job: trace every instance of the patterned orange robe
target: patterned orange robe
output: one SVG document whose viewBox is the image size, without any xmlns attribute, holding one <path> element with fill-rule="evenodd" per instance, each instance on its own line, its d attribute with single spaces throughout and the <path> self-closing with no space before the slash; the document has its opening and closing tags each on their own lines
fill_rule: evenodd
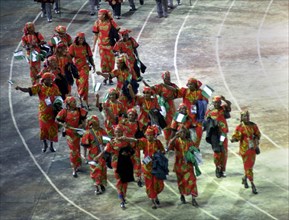
<svg viewBox="0 0 289 220">
<path fill-rule="evenodd" d="M 195 126 L 197 139 L 196 143 L 196 147 L 199 147 L 201 140 L 203 131 L 202 128 L 202 122 L 198 122 L 196 116 L 196 114 L 193 114 L 191 111 L 192 105 L 194 105 L 197 100 L 205 100 L 208 102 L 207 98 L 202 95 L 202 90 L 200 89 L 195 90 L 197 91 L 192 91 L 188 88 L 180 88 L 178 91 L 178 98 L 182 98 L 183 99 L 182 102 L 186 105 L 189 112 L 189 114 L 192 119 L 193 125 Z"/>
<path fill-rule="evenodd" d="M 174 115 L 176 111 L 175 105 L 173 100 L 177 98 L 177 94 L 171 90 L 167 89 L 163 84 L 158 84 L 151 87 L 151 89 L 158 95 L 162 97 L 166 100 L 168 107 L 167 109 L 166 107 L 166 115 L 165 119 L 168 126 L 164 129 L 163 129 L 165 140 L 168 142 L 171 135 L 170 125 L 173 119 Z M 175 88 L 179 88 L 178 87 L 176 84 L 172 83 L 169 85 Z"/>
<path fill-rule="evenodd" d="M 151 174 L 153 162 L 152 161 L 147 164 L 143 164 L 142 168 L 144 176 L 145 181 L 146 191 L 148 198 L 152 199 L 156 199 L 158 194 L 162 192 L 164 188 L 164 181 L 156 178 L 157 177 Z M 156 139 L 155 139 L 151 142 L 149 141 L 145 138 L 141 138 L 138 142 L 138 147 L 142 150 L 144 154 L 144 158 L 148 156 L 152 157 L 158 150 L 163 153 L 165 152 L 164 148 L 160 140 Z"/>
<path fill-rule="evenodd" d="M 34 50 L 40 53 L 41 50 L 39 46 L 40 42 L 44 42 L 44 38 L 42 34 L 38 32 L 37 37 L 36 34 L 27 34 L 22 36 L 22 46 L 25 47 L 29 45 L 32 46 L 33 44 L 33 49 L 27 50 L 27 56 L 29 57 L 31 52 Z M 34 62 L 31 60 L 29 60 L 30 72 L 30 76 L 32 84 L 33 85 L 37 83 L 38 82 L 37 75 L 40 71 L 41 65 L 41 61 L 40 59 Z"/>
<path fill-rule="evenodd" d="M 188 139 L 185 139 L 177 138 L 174 143 L 169 146 L 169 150 L 173 150 L 175 151 L 175 155 L 174 172 L 177 172 L 176 173 L 178 184 L 179 191 L 181 195 L 192 195 L 195 197 L 199 196 L 198 195 L 197 184 L 197 180 L 194 172 L 194 168 L 192 163 L 187 163 L 185 160 L 185 154 L 191 146 L 195 146 L 194 142 Z"/>
<path fill-rule="evenodd" d="M 87 57 L 92 55 L 91 49 L 89 45 L 76 45 L 74 42 L 69 48 L 69 53 L 72 58 L 73 56 L 73 62 L 77 68 L 79 73 L 80 78 L 76 80 L 76 83 L 79 96 L 83 98 L 83 100 L 87 101 L 88 100 L 89 80 L 89 65 L 87 61 Z"/>
<path fill-rule="evenodd" d="M 125 126 L 124 135 L 124 136 L 132 138 L 134 138 L 138 128 L 138 123 L 137 121 L 133 122 L 131 122 L 127 119 L 123 119 L 120 123 Z M 131 143 L 135 151 L 134 156 L 133 154 L 132 159 L 131 157 L 134 167 L 134 172 L 137 177 L 141 177 L 141 163 L 140 154 L 140 150 L 137 144 L 134 143 L 134 144 Z"/>
<path fill-rule="evenodd" d="M 110 44 L 109 34 L 111 26 L 112 25 L 117 29 L 119 29 L 119 27 L 114 20 L 109 20 L 103 21 L 97 20 L 94 24 L 94 25 L 92 29 L 93 33 L 98 34 L 98 43 L 100 59 L 100 63 L 101 71 L 104 73 L 110 73 L 114 69 L 115 61 L 115 57 L 114 55 L 112 46 Z"/>
<path fill-rule="evenodd" d="M 261 134 L 256 124 L 250 121 L 247 125 L 243 123 L 237 126 L 232 136 L 232 138 L 236 139 L 241 142 L 240 143 L 239 148 L 239 153 L 242 158 L 244 167 L 245 176 L 252 182 L 253 182 L 253 176 L 254 178 L 253 169 L 255 162 L 256 157 L 255 146 L 253 148 L 249 148 L 249 142 L 253 143 L 253 138 L 255 138 L 259 140 L 261 136 Z"/>
<path fill-rule="evenodd" d="M 61 94 L 56 84 L 52 83 L 52 87 L 49 87 L 44 84 L 36 84 L 29 88 L 29 94 L 32 95 L 38 95 L 39 99 L 39 112 L 38 116 L 40 129 L 40 140 L 48 140 L 52 142 L 57 142 L 58 140 L 58 125 L 55 121 L 55 114 L 53 110 L 52 104 L 57 96 L 61 96 Z M 48 106 L 45 101 L 48 97 L 52 103 Z"/>
<path fill-rule="evenodd" d="M 214 162 L 216 167 L 221 168 L 221 171 L 226 171 L 226 167 L 228 156 L 228 141 L 227 134 L 229 131 L 227 123 L 225 116 L 225 112 L 223 107 L 219 109 L 215 109 L 215 108 L 211 110 L 209 109 L 206 113 L 206 118 L 210 117 L 218 122 L 222 135 L 225 136 L 225 139 L 223 143 L 224 151 L 218 153 L 214 152 Z"/>
<path fill-rule="evenodd" d="M 70 158 L 71 166 L 75 168 L 76 168 L 80 167 L 81 163 L 80 144 L 80 137 L 75 130 L 68 128 L 66 128 L 66 138 L 70 151 Z M 62 109 L 58 114 L 56 118 L 56 120 L 61 122 L 65 122 L 67 126 L 75 128 L 79 128 L 79 123 L 81 118 L 85 118 L 87 114 L 87 111 L 83 108 L 78 108 L 74 110 L 72 110 Z"/>
<path fill-rule="evenodd" d="M 88 148 L 88 160 L 94 160 L 94 159 L 100 152 L 100 146 L 97 144 L 103 145 L 102 136 L 106 136 L 107 134 L 105 130 L 101 128 L 97 130 L 91 129 L 87 129 L 85 133 L 81 139 L 81 145 Z M 97 166 L 91 165 L 90 166 L 90 176 L 93 181 L 95 185 L 102 185 L 106 186 L 107 184 L 107 169 L 105 160 L 102 156 L 101 158 L 99 158 Z M 92 132 L 94 132 L 95 135 L 97 139 L 97 141 L 96 141 L 94 136 Z"/>
<path fill-rule="evenodd" d="M 112 154 L 112 159 L 111 163 L 112 167 L 114 170 L 114 175 L 116 179 L 116 186 L 118 193 L 119 198 L 123 199 L 127 198 L 126 197 L 128 182 L 122 182 L 120 177 L 118 173 L 115 171 L 117 171 L 117 167 L 119 154 L 120 149 L 124 147 L 126 147 L 131 144 L 130 143 L 125 141 L 120 142 L 115 140 L 116 139 L 112 139 L 109 143 L 108 142 L 105 148 L 105 151 Z"/>
<path fill-rule="evenodd" d="M 138 119 L 140 126 L 141 129 L 146 128 L 150 122 L 149 111 L 153 109 L 159 109 L 160 111 L 160 105 L 159 107 L 158 101 L 156 97 L 152 98 L 149 100 L 147 100 L 142 96 L 137 95 L 136 98 L 136 106 L 137 104 L 140 108 L 140 113 L 138 117 Z"/>
</svg>

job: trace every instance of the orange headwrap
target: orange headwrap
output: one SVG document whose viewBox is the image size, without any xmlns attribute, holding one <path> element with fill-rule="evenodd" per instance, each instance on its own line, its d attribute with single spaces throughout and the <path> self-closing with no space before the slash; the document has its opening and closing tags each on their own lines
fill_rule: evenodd
<svg viewBox="0 0 289 220">
<path fill-rule="evenodd" d="M 25 35 L 28 34 L 28 29 L 32 27 L 34 30 L 35 28 L 34 23 L 32 22 L 27 22 L 24 27 L 23 31 Z"/>
<path fill-rule="evenodd" d="M 125 128 L 123 125 L 119 124 L 114 127 L 114 131 L 119 130 L 123 132 L 124 132 Z"/>
<path fill-rule="evenodd" d="M 111 11 L 110 11 L 106 9 L 100 9 L 98 12 L 98 14 L 106 14 L 109 20 L 112 20 L 113 18 Z"/>
<path fill-rule="evenodd" d="M 145 135 L 151 135 L 156 136 L 158 133 L 158 127 L 154 125 L 150 126 L 149 125 L 147 129 L 146 130 Z"/>
<path fill-rule="evenodd" d="M 118 32 L 122 35 L 129 34 L 131 31 L 132 30 L 126 29 L 122 29 Z"/>
<path fill-rule="evenodd" d="M 81 38 L 85 38 L 85 33 L 81 32 L 78 32 L 76 36 L 77 37 Z"/>
<path fill-rule="evenodd" d="M 54 82 L 55 76 L 54 74 L 49 72 L 45 72 L 41 77 L 41 81 L 43 81 L 45 79 L 52 79 Z"/>
<path fill-rule="evenodd" d="M 194 78 L 189 78 L 187 82 L 187 84 L 196 84 L 198 89 L 199 88 L 200 88 L 202 84 L 200 81 Z"/>
<path fill-rule="evenodd" d="M 95 115 L 90 116 L 87 120 L 87 125 L 90 126 L 95 123 L 99 123 L 99 120 L 97 116 Z"/>
<path fill-rule="evenodd" d="M 75 97 L 71 96 L 70 96 L 66 97 L 66 98 L 64 102 L 65 104 L 71 106 L 69 107 L 75 108 L 77 103 L 76 104 L 76 100 Z"/>
<path fill-rule="evenodd" d="M 59 25 L 55 28 L 55 32 L 62 34 L 65 34 L 66 32 L 66 27 L 64 26 Z"/>
<path fill-rule="evenodd" d="M 127 114 L 131 113 L 131 112 L 135 114 L 136 116 L 137 114 L 137 112 L 135 108 L 131 108 L 127 110 Z"/>
<path fill-rule="evenodd" d="M 149 87 L 145 86 L 143 89 L 143 93 L 149 93 L 153 94 L 153 90 Z"/>
</svg>

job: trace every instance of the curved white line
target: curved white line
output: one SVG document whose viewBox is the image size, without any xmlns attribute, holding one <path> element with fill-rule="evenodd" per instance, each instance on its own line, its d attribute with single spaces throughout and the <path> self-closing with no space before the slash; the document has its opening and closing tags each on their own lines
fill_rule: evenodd
<svg viewBox="0 0 289 220">
<path fill-rule="evenodd" d="M 218 185 L 224 190 L 231 194 L 240 200 L 244 201 L 245 202 L 251 206 L 258 210 L 269 217 L 273 219 L 277 220 L 279 219 L 275 217 L 270 214 L 264 210 L 260 208 L 256 205 L 248 201 L 239 195 L 227 189 L 223 186 L 218 183 L 215 179 L 211 177 L 206 174 L 204 174 L 207 178 L 212 179 L 210 180 L 214 182 L 214 183 Z"/>
<path fill-rule="evenodd" d="M 190 13 L 195 6 L 197 4 L 198 0 L 196 0 L 192 6 L 191 7 L 182 24 L 181 27 L 178 32 L 175 43 L 174 52 L 174 63 L 175 73 L 178 83 L 179 86 L 181 86 L 181 84 L 178 71 L 177 64 L 177 56 L 178 44 L 181 33 L 188 18 L 190 14 Z"/>
<path fill-rule="evenodd" d="M 144 209 L 140 206 L 134 203 L 132 203 L 132 205 L 138 208 L 145 213 L 153 218 L 157 220 L 158 220 L 160 219 Z M 117 191 L 116 187 L 108 180 L 109 185 L 114 189 Z M 130 199 L 125 199 L 128 201 L 130 201 Z"/>
<path fill-rule="evenodd" d="M 138 42 L 141 35 L 150 17 L 152 13 L 155 9 L 156 5 L 155 7 L 153 7 L 146 19 L 137 37 L 136 41 Z"/>
<path fill-rule="evenodd" d="M 239 110 L 240 110 L 240 108 L 236 99 L 235 99 L 228 86 L 221 68 L 220 61 L 218 54 L 219 49 L 218 46 L 218 39 L 217 37 L 216 48 L 216 53 L 217 61 L 220 73 L 226 88 L 233 99 L 235 103 Z M 188 13 L 178 33 L 177 39 L 175 44 L 174 59 L 174 63 L 175 71 L 178 82 L 179 86 L 180 84 L 179 76 L 178 72 L 176 60 L 177 58 L 177 48 L 179 37 L 186 21 L 189 15 Z M 257 206 L 247 201 L 238 195 L 230 191 L 229 192 L 240 198 L 254 207 L 263 213 L 274 219 L 276 219 L 276 218 L 268 213 Z M 231 4 L 223 20 L 220 28 L 218 34 L 218 36 L 220 36 L 222 28 L 227 17 L 229 13 L 235 2 L 235 0 L 231 3 Z M 264 136 L 273 143 L 275 143 L 273 141 L 264 134 L 262 133 L 263 137 Z M 193 8 L 197 2 L 197 0 L 192 7 Z M 217 183 L 219 185 L 216 181 L 213 182 Z M 189 14 L 191 10 L 192 9 L 190 9 Z"/>
<path fill-rule="evenodd" d="M 262 59 L 260 46 L 260 42 L 261 30 L 265 21 L 266 17 L 271 6 L 274 0 L 271 0 L 267 7 L 267 8 L 260 24 L 258 29 L 258 33 L 256 41 L 257 41 L 257 46 L 258 58 L 261 66 L 261 70 L 265 77 L 268 78 L 267 72 L 265 70 L 264 65 Z M 274 87 L 270 86 L 270 88 L 281 104 L 288 112 L 288 106 L 284 104 L 283 100 L 281 99 L 276 90 Z"/>
<path fill-rule="evenodd" d="M 213 215 L 204 209 L 200 207 L 197 208 L 202 211 L 204 213 L 209 216 L 213 219 L 218 220 L 219 218 Z M 168 184 L 164 183 L 165 186 L 173 193 L 177 196 L 181 195 L 180 194 L 174 191 L 175 190 L 171 188 Z"/>
<path fill-rule="evenodd" d="M 283 187 L 279 185 L 274 182 L 270 181 L 268 178 L 263 176 L 264 178 L 262 179 L 268 182 L 282 190 L 288 193 L 288 189 L 287 188 L 283 188 Z M 239 155 L 231 149 L 229 148 L 228 150 L 235 156 L 243 163 L 242 158 L 239 156 L 241 155 Z M 254 172 L 259 173 L 257 169 L 254 169 Z"/>
<path fill-rule="evenodd" d="M 227 12 L 226 13 L 224 18 L 220 26 L 216 40 L 216 58 L 219 71 L 221 77 L 223 81 L 224 85 L 232 99 L 234 103 L 238 109 L 240 112 L 241 110 L 241 109 L 239 105 L 237 100 L 236 99 L 233 95 L 226 81 L 222 68 L 219 55 L 219 37 L 221 36 L 221 32 L 228 15 L 235 2 L 235 0 L 233 0 Z M 274 141 L 265 134 L 260 130 L 261 134 L 270 142 L 276 147 L 282 149 L 283 147 L 274 142 Z"/>
<path fill-rule="evenodd" d="M 16 120 L 14 116 L 14 111 L 12 103 L 12 97 L 11 86 L 9 83 L 8 94 L 9 104 L 11 116 L 13 123 L 14 126 L 22 142 L 34 163 L 43 175 L 48 182 L 55 190 L 59 195 L 69 203 L 80 210 L 81 211 L 90 216 L 94 219 L 99 219 L 99 218 L 79 206 L 72 201 L 61 192 L 58 188 L 52 181 L 48 175 L 45 172 L 36 160 L 34 156 L 30 150 L 27 144 L 18 127 Z M 14 61 L 14 56 L 12 56 L 10 67 L 9 79 L 12 80 L 13 69 Z M 41 13 L 39 13 L 34 20 L 33 22 L 34 24 L 39 17 L 40 17 Z M 16 48 L 16 52 L 18 50 L 21 45 L 21 40 Z M 83 6 L 87 4 L 87 1 L 86 1 Z M 73 21 L 73 20 L 69 23 L 70 25 Z M 80 11 L 76 12 L 79 13 L 79 12 Z"/>
</svg>

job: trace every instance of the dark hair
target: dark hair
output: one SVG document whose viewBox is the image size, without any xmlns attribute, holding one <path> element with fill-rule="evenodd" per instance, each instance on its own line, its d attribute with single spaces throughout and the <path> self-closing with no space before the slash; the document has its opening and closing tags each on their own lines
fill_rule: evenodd
<svg viewBox="0 0 289 220">
<path fill-rule="evenodd" d="M 76 45 L 80 45 L 79 42 L 79 37 L 76 37 L 75 39 L 75 43 Z M 85 38 L 84 39 L 83 44 L 84 46 L 88 45 Z"/>
</svg>

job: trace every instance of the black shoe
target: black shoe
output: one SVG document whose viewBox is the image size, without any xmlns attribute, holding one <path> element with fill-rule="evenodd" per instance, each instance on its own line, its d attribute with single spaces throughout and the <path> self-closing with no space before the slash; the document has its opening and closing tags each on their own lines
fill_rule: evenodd
<svg viewBox="0 0 289 220">
<path fill-rule="evenodd" d="M 48 145 L 45 139 L 43 142 L 43 147 L 42 152 L 45 153 L 48 147 Z"/>
<path fill-rule="evenodd" d="M 98 190 L 100 189 L 98 189 L 96 190 L 95 191 L 95 195 L 99 195 L 103 193 L 100 191 Z"/>
<path fill-rule="evenodd" d="M 52 152 L 56 152 L 55 148 L 53 146 L 53 142 L 50 142 L 50 151 Z"/>
<path fill-rule="evenodd" d="M 215 173 L 217 178 L 221 178 L 221 173 L 220 168 L 217 167 Z"/>
<path fill-rule="evenodd" d="M 126 203 L 122 202 L 121 201 L 120 206 L 122 209 L 126 209 L 125 204 Z"/>
<path fill-rule="evenodd" d="M 106 189 L 104 185 L 100 185 L 101 191 L 104 192 L 105 192 Z"/>
<path fill-rule="evenodd" d="M 258 194 L 257 190 L 253 182 L 251 182 L 252 188 L 252 193 L 254 194 Z"/>
<path fill-rule="evenodd" d="M 248 178 L 244 177 L 242 179 L 242 184 L 243 184 L 245 188 L 249 188 L 248 181 L 247 183 L 247 179 Z"/>
<path fill-rule="evenodd" d="M 223 171 L 221 171 L 221 177 L 226 178 L 226 173 Z"/>
<path fill-rule="evenodd" d="M 144 0 L 140 0 L 140 5 L 143 5 L 144 4 Z"/>
<path fill-rule="evenodd" d="M 137 184 L 139 187 L 143 187 L 143 184 L 140 178 L 137 182 Z"/>
<path fill-rule="evenodd" d="M 107 85 L 107 79 L 104 79 L 103 82 L 104 85 Z"/>
<path fill-rule="evenodd" d="M 192 204 L 193 206 L 198 207 L 199 206 L 196 200 L 193 198 L 192 200 Z"/>
<path fill-rule="evenodd" d="M 184 195 L 181 195 L 180 199 L 182 203 L 182 204 L 186 204 L 186 201 Z"/>
<path fill-rule="evenodd" d="M 156 204 L 159 205 L 160 205 L 160 202 L 158 198 L 156 198 L 155 201 Z"/>
<path fill-rule="evenodd" d="M 72 176 L 75 178 L 79 177 L 78 176 L 76 172 L 73 172 Z"/>
<path fill-rule="evenodd" d="M 130 8 L 132 9 L 128 10 L 132 12 L 138 10 L 135 8 Z"/>
<path fill-rule="evenodd" d="M 109 85 L 113 85 L 113 82 L 110 78 L 109 83 Z"/>
</svg>

